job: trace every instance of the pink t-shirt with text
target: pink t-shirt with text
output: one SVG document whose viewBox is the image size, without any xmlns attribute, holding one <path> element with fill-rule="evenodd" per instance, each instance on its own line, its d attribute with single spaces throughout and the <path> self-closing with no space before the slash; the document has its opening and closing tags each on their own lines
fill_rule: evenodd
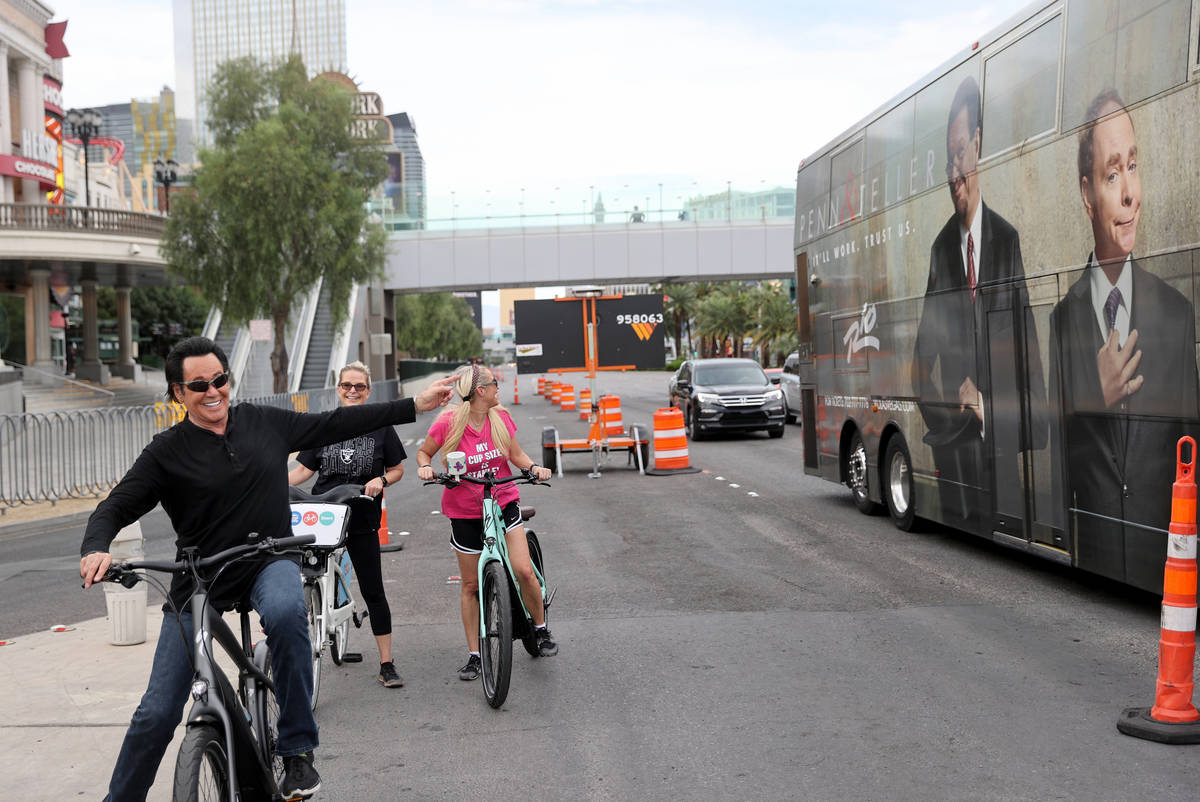
<svg viewBox="0 0 1200 802">
<path fill-rule="evenodd" d="M 490 415 L 483 425 L 482 431 L 475 430 L 468 424 L 456 450 L 466 453 L 467 475 L 481 479 L 485 471 L 491 470 L 498 479 L 512 474 L 507 456 L 496 447 L 491 437 Z M 442 513 L 450 518 L 481 518 L 483 486 L 464 482 L 455 488 L 445 488 L 442 497 Z M 450 428 L 454 410 L 448 410 L 439 416 L 427 433 L 439 446 L 444 443 Z M 519 492 L 514 483 L 493 487 L 493 496 L 502 508 L 510 502 L 519 500 Z M 511 442 L 515 442 L 516 426 L 507 412 L 502 410 L 499 414 L 508 430 Z"/>
</svg>

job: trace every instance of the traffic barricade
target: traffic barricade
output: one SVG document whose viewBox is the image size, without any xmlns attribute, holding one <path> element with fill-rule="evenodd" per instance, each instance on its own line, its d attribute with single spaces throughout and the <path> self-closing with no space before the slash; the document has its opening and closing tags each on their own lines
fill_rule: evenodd
<svg viewBox="0 0 1200 802">
<path fill-rule="evenodd" d="M 555 384 L 554 380 L 548 379 L 544 382 L 542 393 L 543 397 L 548 401 L 552 399 L 553 385 Z"/>
<path fill-rule="evenodd" d="M 585 387 L 581 390 L 579 404 L 579 420 L 584 421 L 588 420 L 591 416 L 592 411 L 591 394 L 591 388 Z"/>
<path fill-rule="evenodd" d="M 537 389 L 536 391 L 538 395 L 544 395 L 545 378 L 539 375 L 536 380 L 537 384 Z"/>
<path fill-rule="evenodd" d="M 574 412 L 576 409 L 575 390 L 574 385 L 563 385 L 560 402 L 561 411 Z"/>
<path fill-rule="evenodd" d="M 562 396 L 565 385 L 561 383 L 555 382 L 552 392 L 551 401 L 556 406 L 561 406 L 562 402 Z"/>
<path fill-rule="evenodd" d="M 608 394 L 599 396 L 597 407 L 600 421 L 605 434 L 609 437 L 620 436 L 624 430 L 619 396 Z"/>
<path fill-rule="evenodd" d="M 685 473 L 697 473 L 699 469 L 690 466 L 687 439 L 682 412 L 675 406 L 656 410 L 653 416 L 653 441 L 654 467 L 645 472 L 651 475 L 667 475 Z"/>
<path fill-rule="evenodd" d="M 1123 711 L 1117 725 L 1120 733 L 1168 744 L 1200 744 L 1200 713 L 1193 704 L 1195 643 L 1197 615 L 1197 488 L 1195 479 L 1196 441 L 1185 435 L 1177 444 L 1177 474 L 1172 489 L 1171 519 L 1168 532 L 1168 547 L 1164 575 L 1164 591 L 1160 623 L 1159 663 L 1154 706 L 1150 708 L 1128 708 Z M 1189 462 L 1184 461 L 1184 445 L 1189 447 Z"/>
</svg>

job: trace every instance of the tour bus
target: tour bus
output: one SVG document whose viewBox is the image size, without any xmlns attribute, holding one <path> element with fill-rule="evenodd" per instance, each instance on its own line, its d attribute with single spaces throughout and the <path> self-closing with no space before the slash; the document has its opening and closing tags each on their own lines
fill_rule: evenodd
<svg viewBox="0 0 1200 802">
<path fill-rule="evenodd" d="M 1160 591 L 1180 437 L 1199 434 L 1195 295 L 1200 273 L 1200 0 L 1061 0 L 1032 4 L 799 164 L 794 238 L 805 471 L 848 486 L 855 504 L 865 514 L 885 509 L 903 530 L 921 517 L 1147 590 Z"/>
</svg>

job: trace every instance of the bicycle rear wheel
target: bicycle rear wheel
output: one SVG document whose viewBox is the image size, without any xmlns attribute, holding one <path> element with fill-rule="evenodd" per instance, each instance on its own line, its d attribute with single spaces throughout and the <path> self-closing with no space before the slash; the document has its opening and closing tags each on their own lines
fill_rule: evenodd
<svg viewBox="0 0 1200 802">
<path fill-rule="evenodd" d="M 311 700 L 311 707 L 315 711 L 317 707 L 320 687 L 322 655 L 325 637 L 325 612 L 320 585 L 314 583 L 305 584 L 305 601 L 312 657 L 312 664 L 313 682 Z"/>
<path fill-rule="evenodd" d="M 545 573 L 540 545 L 536 534 L 527 528 L 526 532 L 529 552 L 532 563 L 545 582 Z M 540 657 L 540 651 L 531 625 L 531 629 L 522 639 L 522 645 L 531 657 Z M 546 622 L 548 626 L 548 609 L 543 605 Z"/>
<path fill-rule="evenodd" d="M 280 710 L 278 700 L 274 692 L 265 686 L 255 684 L 255 700 L 251 707 L 252 723 L 264 761 L 267 765 L 271 766 L 272 776 L 276 783 L 280 781 L 284 773 L 283 758 L 275 754 L 278 741 L 278 726 Z M 255 663 L 273 683 L 274 679 L 269 650 L 265 641 L 255 644 Z"/>
<path fill-rule="evenodd" d="M 173 801 L 178 802 L 229 802 L 228 786 L 229 770 L 228 753 L 223 734 L 214 726 L 205 724 L 188 728 L 182 742 L 178 755 L 174 781 Z"/>
<path fill-rule="evenodd" d="M 483 607 L 481 622 L 480 640 L 482 684 L 485 696 L 490 706 L 499 709 L 506 699 L 511 675 L 512 649 L 512 612 L 509 583 L 503 564 L 497 560 L 486 564 L 480 591 Z"/>
</svg>

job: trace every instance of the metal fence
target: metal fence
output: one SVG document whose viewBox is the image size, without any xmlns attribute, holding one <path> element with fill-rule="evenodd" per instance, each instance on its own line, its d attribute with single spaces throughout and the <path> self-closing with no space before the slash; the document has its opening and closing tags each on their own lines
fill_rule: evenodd
<svg viewBox="0 0 1200 802">
<path fill-rule="evenodd" d="M 101 408 L 42 413 L 0 414 L 0 508 L 72 498 L 96 497 L 115 486 L 153 436 L 182 420 L 186 411 L 181 405 L 160 402 L 150 406 Z M 335 408 L 338 403 L 334 388 L 259 397 L 240 401 L 304 412 L 323 412 Z M 371 402 L 386 402 L 401 397 L 401 383 L 396 380 L 373 383 Z"/>
</svg>

